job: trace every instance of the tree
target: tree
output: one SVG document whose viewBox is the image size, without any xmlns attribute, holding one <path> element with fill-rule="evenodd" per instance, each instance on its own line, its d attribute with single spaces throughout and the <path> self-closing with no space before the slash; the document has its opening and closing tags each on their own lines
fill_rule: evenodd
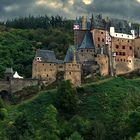
<svg viewBox="0 0 140 140">
<path fill-rule="evenodd" d="M 7 115 L 7 111 L 4 107 L 4 104 L 2 99 L 0 97 L 0 120 L 4 120 Z"/>
<path fill-rule="evenodd" d="M 27 120 L 27 118 L 24 113 L 19 113 L 15 120 L 16 121 L 10 122 L 9 121 L 6 131 L 8 139 L 12 140 L 27 139 L 27 137 L 28 137 L 32 136 L 33 132 L 32 130 L 33 130 L 31 126 Z"/>
<path fill-rule="evenodd" d="M 78 105 L 78 97 L 76 89 L 72 88 L 72 86 L 70 82 L 71 81 L 62 81 L 58 87 L 57 91 L 56 106 L 58 109 L 59 110 L 66 115 L 69 114 L 67 115 L 72 116 L 76 113 Z"/>
<path fill-rule="evenodd" d="M 57 122 L 57 113 L 58 113 L 56 108 L 55 108 L 52 104 L 48 106 L 46 112 L 46 113 L 42 122 L 42 126 L 43 128 L 42 130 L 38 130 L 36 133 L 36 136 L 37 140 L 41 140 L 45 139 L 50 140 L 59 140 L 59 136 L 58 138 L 60 132 L 59 131 L 58 125 Z"/>
<path fill-rule="evenodd" d="M 134 140 L 140 140 L 140 133 L 138 133 L 135 138 Z"/>
<path fill-rule="evenodd" d="M 72 133 L 74 134 L 70 134 L 72 135 L 68 138 L 65 139 L 67 140 L 84 140 L 81 135 L 77 132 Z"/>
<path fill-rule="evenodd" d="M 136 112 L 131 113 L 129 116 L 128 122 L 129 124 L 129 130 L 130 128 L 129 132 L 130 137 L 131 136 L 135 136 L 139 131 L 140 133 L 140 112 L 134 111 Z"/>
</svg>

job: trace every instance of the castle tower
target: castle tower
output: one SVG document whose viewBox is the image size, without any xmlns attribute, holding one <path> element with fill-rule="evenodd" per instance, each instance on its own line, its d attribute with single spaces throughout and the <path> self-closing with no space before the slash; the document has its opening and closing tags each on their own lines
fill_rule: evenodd
<svg viewBox="0 0 140 140">
<path fill-rule="evenodd" d="M 5 73 L 5 78 L 8 82 L 9 81 L 14 78 L 13 77 L 14 72 L 12 68 L 6 68 Z"/>
<path fill-rule="evenodd" d="M 65 59 L 65 70 L 64 79 L 66 80 L 70 80 L 73 85 L 76 86 L 80 86 L 81 82 L 81 64 L 77 62 L 77 54 L 76 50 L 74 46 L 70 46 Z"/>
<path fill-rule="evenodd" d="M 83 16 L 82 19 L 82 30 L 87 30 L 87 20 L 86 16 Z"/>
</svg>

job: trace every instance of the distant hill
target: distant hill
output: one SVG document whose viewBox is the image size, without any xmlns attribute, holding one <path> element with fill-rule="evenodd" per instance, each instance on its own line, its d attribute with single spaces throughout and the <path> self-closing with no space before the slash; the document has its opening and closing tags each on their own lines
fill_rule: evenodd
<svg viewBox="0 0 140 140">
<path fill-rule="evenodd" d="M 45 139 L 46 137 L 50 139 L 57 140 L 63 139 L 66 140 L 75 140 L 77 137 L 77 140 L 116 140 L 127 139 L 136 135 L 140 130 L 140 80 L 138 79 L 111 78 L 105 80 L 90 84 L 84 85 L 81 87 L 77 88 L 77 92 L 79 100 L 77 113 L 69 119 L 65 119 L 65 115 L 67 116 L 70 114 L 64 114 L 55 108 L 56 90 L 51 90 L 42 92 L 37 96 L 28 101 L 26 101 L 18 105 L 7 106 L 8 111 L 8 115 L 5 121 L 1 122 L 0 129 L 0 138 L 3 139 L 9 136 L 15 137 L 11 134 L 15 134 L 15 130 L 14 126 L 16 126 L 18 130 L 24 130 L 28 131 L 27 135 L 24 135 L 24 139 Z M 25 119 L 19 114 L 24 113 L 24 118 Z M 30 134 L 28 130 L 29 127 L 32 132 Z M 18 115 L 20 119 L 15 120 Z M 22 125 L 22 120 L 23 121 L 25 125 Z M 20 127 L 16 124 L 21 124 Z"/>
<path fill-rule="evenodd" d="M 73 36 L 72 25 L 72 21 L 68 20 L 62 20 L 62 18 L 58 16 L 56 17 L 51 17 L 49 21 L 49 17 L 37 17 L 39 18 L 32 17 L 16 19 L 11 21 L 7 21 L 5 25 L 1 25 L 0 28 L 0 78 L 4 78 L 4 71 L 6 67 L 12 67 L 15 69 L 14 70 L 18 71 L 20 75 L 22 75 L 26 77 L 31 77 L 32 63 L 32 61 L 34 57 L 36 49 L 47 49 L 54 50 L 56 54 L 57 58 L 58 58 L 63 60 L 67 49 L 69 45 L 69 44 L 73 44 Z M 43 21 L 46 20 L 48 19 L 46 22 L 46 27 Z"/>
</svg>

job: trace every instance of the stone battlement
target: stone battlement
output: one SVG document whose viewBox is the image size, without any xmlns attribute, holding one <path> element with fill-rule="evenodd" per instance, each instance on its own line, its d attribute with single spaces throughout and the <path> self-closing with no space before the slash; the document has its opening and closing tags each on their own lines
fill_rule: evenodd
<svg viewBox="0 0 140 140">
<path fill-rule="evenodd" d="M 21 90 L 26 87 L 38 85 L 39 83 L 39 81 L 34 79 L 10 79 L 9 81 L 3 80 L 0 81 L 0 93 L 2 91 L 6 91 L 10 93 L 13 93 Z"/>
</svg>

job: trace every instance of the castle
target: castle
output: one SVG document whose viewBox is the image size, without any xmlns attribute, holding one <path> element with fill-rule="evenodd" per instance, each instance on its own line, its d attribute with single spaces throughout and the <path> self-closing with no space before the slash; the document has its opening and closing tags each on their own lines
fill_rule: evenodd
<svg viewBox="0 0 140 140">
<path fill-rule="evenodd" d="M 71 80 L 73 85 L 78 86 L 81 84 L 81 78 L 91 77 L 95 75 L 105 76 L 110 74 L 112 76 L 128 73 L 135 70 L 140 68 L 140 38 L 139 25 L 131 23 L 125 20 L 113 19 L 108 18 L 104 19 L 102 15 L 92 16 L 90 20 L 89 20 L 84 16 L 76 20 L 73 27 L 74 33 L 74 45 L 69 47 L 66 54 L 64 61 L 56 59 L 56 57 L 53 51 L 46 50 L 42 50 L 38 49 L 36 52 L 36 55 L 33 61 L 32 76 L 33 79 L 38 79 L 50 82 L 54 82 L 56 79 L 57 73 L 64 72 L 64 80 Z"/>
</svg>

